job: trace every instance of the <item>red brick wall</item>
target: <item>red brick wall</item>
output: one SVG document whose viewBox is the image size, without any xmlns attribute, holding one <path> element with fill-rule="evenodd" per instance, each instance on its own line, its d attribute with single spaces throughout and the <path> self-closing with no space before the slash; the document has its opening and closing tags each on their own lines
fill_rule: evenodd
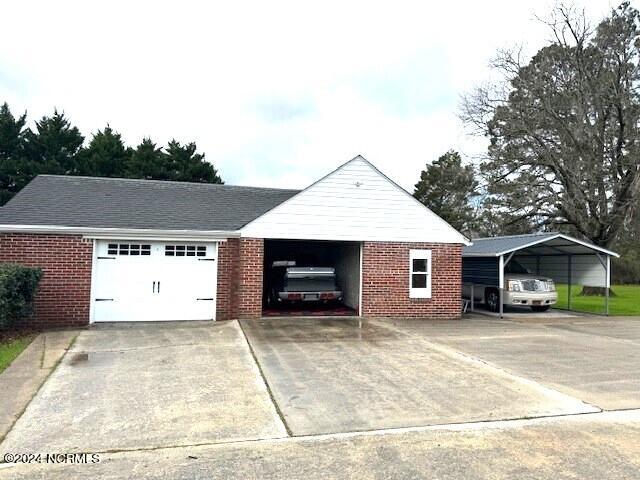
<svg viewBox="0 0 640 480">
<path fill-rule="evenodd" d="M 44 271 L 35 300 L 34 314 L 26 323 L 40 327 L 83 326 L 89 323 L 92 252 L 92 240 L 83 240 L 81 236 L 71 235 L 31 234 L 12 234 L 0 234 L 0 261 L 40 267 Z"/>
<path fill-rule="evenodd" d="M 246 238 L 241 238 L 239 244 L 238 301 L 237 299 L 238 318 L 260 318 L 262 314 L 262 295 L 264 244 L 264 239 Z"/>
<path fill-rule="evenodd" d="M 231 238 L 224 242 L 218 243 L 217 290 L 216 308 L 217 312 L 216 317 L 217 320 L 226 320 L 233 319 L 238 317 L 238 284 L 239 280 L 238 276 L 239 268 L 239 239 L 235 238 Z"/>
<path fill-rule="evenodd" d="M 461 314 L 461 245 L 454 244 L 363 242 L 363 277 L 362 316 L 444 318 L 459 318 Z M 432 293 L 430 299 L 409 299 L 409 253 L 410 249 L 428 249 L 432 251 Z"/>
</svg>

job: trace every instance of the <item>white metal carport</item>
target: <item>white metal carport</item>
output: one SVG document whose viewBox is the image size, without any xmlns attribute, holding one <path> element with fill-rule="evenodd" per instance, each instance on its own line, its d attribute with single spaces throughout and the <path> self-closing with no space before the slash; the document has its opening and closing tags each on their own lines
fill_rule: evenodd
<svg viewBox="0 0 640 480">
<path fill-rule="evenodd" d="M 493 237 L 474 239 L 472 245 L 463 247 L 463 283 L 478 284 L 496 287 L 499 291 L 500 316 L 503 316 L 504 275 L 506 265 L 516 257 L 518 262 L 537 274 L 552 278 L 557 283 L 566 283 L 568 287 L 568 309 L 571 310 L 571 286 L 574 281 L 586 286 L 605 287 L 605 314 L 609 314 L 609 291 L 611 280 L 611 256 L 620 257 L 617 253 L 561 233 L 540 233 L 534 234 Z"/>
</svg>

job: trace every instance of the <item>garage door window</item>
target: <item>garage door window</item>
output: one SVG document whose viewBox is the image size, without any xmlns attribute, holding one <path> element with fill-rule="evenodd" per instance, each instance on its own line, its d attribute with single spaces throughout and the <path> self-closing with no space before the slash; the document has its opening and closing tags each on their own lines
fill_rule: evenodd
<svg viewBox="0 0 640 480">
<path fill-rule="evenodd" d="M 410 298 L 431 298 L 431 250 L 410 250 Z"/>
<path fill-rule="evenodd" d="M 151 249 L 151 244 L 134 244 L 122 243 L 118 244 L 112 243 L 108 245 L 107 251 L 109 255 L 144 256 L 150 255 Z"/>
<path fill-rule="evenodd" d="M 186 256 L 193 257 L 193 256 L 202 257 L 206 256 L 207 250 L 207 246 L 181 245 L 165 245 L 165 256 L 171 256 L 182 257 Z"/>
</svg>

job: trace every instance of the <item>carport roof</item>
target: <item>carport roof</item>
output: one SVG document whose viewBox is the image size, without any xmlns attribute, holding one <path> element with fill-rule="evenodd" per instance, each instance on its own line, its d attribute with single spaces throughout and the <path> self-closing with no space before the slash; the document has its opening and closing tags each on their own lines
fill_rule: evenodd
<svg viewBox="0 0 640 480">
<path fill-rule="evenodd" d="M 463 257 L 496 257 L 518 251 L 522 251 L 527 254 L 538 255 L 574 255 L 599 253 L 619 257 L 617 253 L 578 239 L 556 232 L 547 232 L 522 235 L 502 236 L 472 239 L 472 245 L 463 247 Z"/>
<path fill-rule="evenodd" d="M 20 191 L 16 196 L 0 209 L 0 227 L 23 226 L 47 226 L 93 228 L 201 231 L 234 231 L 296 194 L 299 190 L 291 190 L 183 182 L 71 176 L 39 175 Z"/>
</svg>

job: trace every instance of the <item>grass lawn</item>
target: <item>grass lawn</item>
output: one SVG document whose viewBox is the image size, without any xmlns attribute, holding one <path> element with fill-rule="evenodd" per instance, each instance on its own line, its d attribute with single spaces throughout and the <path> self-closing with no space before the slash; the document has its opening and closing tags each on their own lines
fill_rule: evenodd
<svg viewBox="0 0 640 480">
<path fill-rule="evenodd" d="M 30 334 L 17 337 L 9 338 L 0 340 L 0 373 L 5 370 L 14 359 L 30 344 L 34 337 L 34 335 Z"/>
<path fill-rule="evenodd" d="M 612 290 L 616 296 L 609 299 L 609 310 L 611 315 L 640 315 L 640 285 L 613 285 Z M 604 312 L 604 297 L 596 296 L 579 296 L 582 290 L 581 286 L 574 285 L 571 290 L 572 304 L 572 310 L 596 313 L 600 314 Z M 567 297 L 568 285 L 557 284 L 558 297 L 557 308 L 567 308 Z"/>
</svg>

